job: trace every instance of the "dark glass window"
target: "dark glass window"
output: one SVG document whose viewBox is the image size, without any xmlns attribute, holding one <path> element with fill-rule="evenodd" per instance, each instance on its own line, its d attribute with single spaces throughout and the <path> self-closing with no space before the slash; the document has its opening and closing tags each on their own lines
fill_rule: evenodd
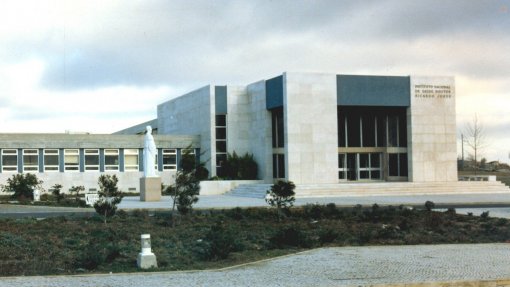
<svg viewBox="0 0 510 287">
<path fill-rule="evenodd" d="M 339 113 L 338 111 L 338 146 L 340 147 L 344 147 L 346 146 L 345 133 L 345 116 Z"/>
<path fill-rule="evenodd" d="M 226 141 L 216 141 L 216 152 L 219 153 L 225 153 L 227 152 Z"/>
<path fill-rule="evenodd" d="M 284 129 L 283 114 L 283 110 L 281 109 L 277 109 L 272 111 L 272 147 L 275 148 L 279 148 L 284 147 Z"/>
<path fill-rule="evenodd" d="M 407 147 L 407 129 L 406 118 L 406 114 L 402 114 L 400 115 L 399 116 L 399 147 Z"/>
<path fill-rule="evenodd" d="M 404 176 L 407 177 L 408 175 L 408 169 L 407 154 L 403 153 L 399 154 L 400 172 L 400 176 Z"/>
<path fill-rule="evenodd" d="M 398 154 L 389 154 L 389 176 L 399 176 L 399 170 L 398 166 L 399 162 L 398 158 Z"/>
<path fill-rule="evenodd" d="M 284 154 L 273 154 L 273 178 L 285 178 L 285 169 Z"/>
<path fill-rule="evenodd" d="M 226 126 L 226 115 L 216 115 L 216 126 Z"/>
<path fill-rule="evenodd" d="M 348 147 L 359 147 L 361 146 L 360 137 L 360 117 L 357 115 L 349 115 L 347 118 L 347 129 Z"/>
<path fill-rule="evenodd" d="M 352 153 L 353 154 L 347 154 L 347 179 L 350 180 L 357 180 L 356 154 Z"/>
<path fill-rule="evenodd" d="M 222 127 L 218 128 L 217 126 L 216 131 L 216 139 L 226 139 L 226 128 Z"/>
<path fill-rule="evenodd" d="M 375 147 L 375 131 L 375 119 L 373 115 L 366 115 L 362 117 L 362 136 L 363 134 L 362 141 L 363 147 Z"/>
<path fill-rule="evenodd" d="M 388 146 L 393 147 L 397 147 L 398 145 L 398 116 L 393 116 L 393 115 L 388 117 Z"/>
<path fill-rule="evenodd" d="M 377 125 L 377 147 L 384 147 L 387 145 L 386 140 L 386 117 L 380 115 L 376 117 Z"/>
</svg>

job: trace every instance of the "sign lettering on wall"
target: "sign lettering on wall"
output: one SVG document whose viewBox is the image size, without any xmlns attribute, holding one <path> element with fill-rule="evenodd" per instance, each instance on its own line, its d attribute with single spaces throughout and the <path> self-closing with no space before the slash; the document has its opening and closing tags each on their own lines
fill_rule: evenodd
<svg viewBox="0 0 510 287">
<path fill-rule="evenodd" d="M 433 85 L 419 84 L 421 85 L 416 85 L 414 86 L 415 96 L 417 98 L 449 98 L 453 97 L 450 85 Z"/>
</svg>

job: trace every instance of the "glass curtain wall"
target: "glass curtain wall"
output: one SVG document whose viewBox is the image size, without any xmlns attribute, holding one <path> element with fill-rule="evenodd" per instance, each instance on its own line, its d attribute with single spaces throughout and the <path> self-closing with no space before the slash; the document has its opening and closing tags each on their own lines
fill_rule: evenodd
<svg viewBox="0 0 510 287">
<path fill-rule="evenodd" d="M 338 107 L 338 179 L 343 180 L 357 181 L 376 180 L 406 180 L 407 174 L 407 135 L 406 108 L 356 107 Z"/>
</svg>

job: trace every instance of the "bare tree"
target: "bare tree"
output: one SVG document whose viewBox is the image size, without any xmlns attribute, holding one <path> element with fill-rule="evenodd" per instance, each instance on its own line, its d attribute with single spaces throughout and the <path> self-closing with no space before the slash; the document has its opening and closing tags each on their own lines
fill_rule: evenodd
<svg viewBox="0 0 510 287">
<path fill-rule="evenodd" d="M 476 113 L 472 122 L 467 124 L 465 129 L 466 137 L 466 143 L 472 151 L 472 156 L 474 161 L 475 167 L 475 171 L 478 166 L 478 159 L 482 151 L 487 145 L 484 127 L 482 123 L 478 118 Z"/>
</svg>

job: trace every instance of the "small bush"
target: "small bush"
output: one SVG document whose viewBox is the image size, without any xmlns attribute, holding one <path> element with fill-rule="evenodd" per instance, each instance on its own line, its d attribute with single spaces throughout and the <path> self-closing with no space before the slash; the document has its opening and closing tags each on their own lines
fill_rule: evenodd
<svg viewBox="0 0 510 287">
<path fill-rule="evenodd" d="M 487 219 L 489 216 L 489 211 L 484 211 L 486 212 L 482 212 L 480 216 L 482 219 Z"/>
<path fill-rule="evenodd" d="M 203 254 L 200 255 L 208 260 L 217 260 L 224 259 L 228 258 L 229 254 L 236 251 L 242 251 L 244 247 L 239 238 L 239 234 L 234 230 L 226 227 L 221 223 L 217 223 L 209 230 L 204 239 L 205 248 L 202 249 Z"/>
<path fill-rule="evenodd" d="M 435 203 L 431 201 L 426 201 L 424 205 L 425 205 L 426 210 L 430 212 L 435 206 Z"/>
<path fill-rule="evenodd" d="M 291 181 L 285 181 L 279 180 L 277 183 L 272 185 L 270 190 L 267 191 L 265 201 L 270 205 L 277 208 L 277 214 L 278 220 L 280 220 L 282 209 L 287 209 L 293 206 L 295 199 L 294 194 L 295 196 L 294 188 L 295 190 L 295 184 Z"/>
<path fill-rule="evenodd" d="M 319 233 L 319 240 L 321 245 L 334 242 L 339 236 L 339 234 L 336 230 L 329 228 L 325 228 L 327 229 L 321 229 Z"/>
<path fill-rule="evenodd" d="M 303 247 L 307 248 L 313 246 L 312 240 L 298 227 L 292 226 L 278 230 L 269 240 L 272 245 L 276 248 L 295 247 Z"/>
</svg>

